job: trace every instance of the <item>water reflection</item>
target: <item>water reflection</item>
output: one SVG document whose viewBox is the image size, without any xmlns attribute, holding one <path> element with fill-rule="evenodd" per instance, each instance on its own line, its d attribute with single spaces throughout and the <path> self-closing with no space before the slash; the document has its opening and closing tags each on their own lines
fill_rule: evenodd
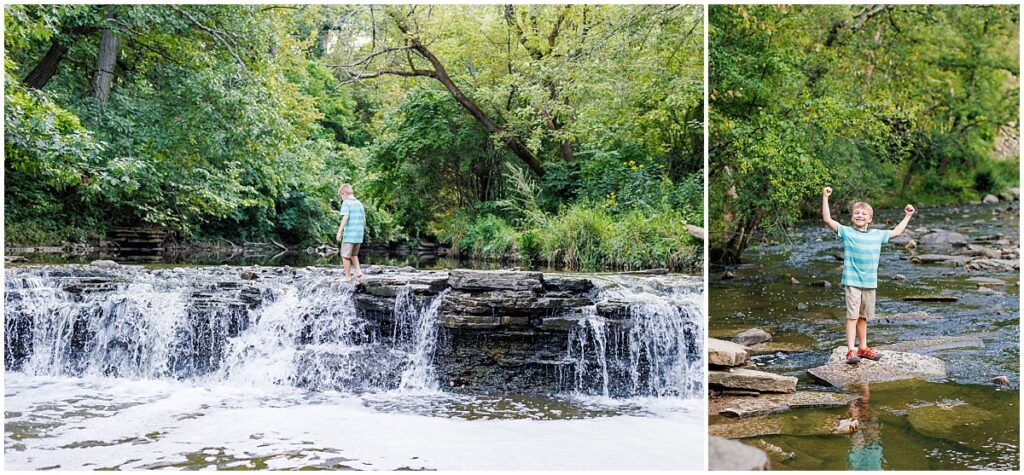
<svg viewBox="0 0 1024 475">
<path fill-rule="evenodd" d="M 869 385 L 864 384 L 851 387 L 849 392 L 860 397 L 850 402 L 849 407 L 853 429 L 850 439 L 851 445 L 848 457 L 847 469 L 852 470 L 882 470 L 885 463 L 882 447 L 881 425 L 877 419 L 872 416 L 869 405 L 870 393 Z"/>
</svg>

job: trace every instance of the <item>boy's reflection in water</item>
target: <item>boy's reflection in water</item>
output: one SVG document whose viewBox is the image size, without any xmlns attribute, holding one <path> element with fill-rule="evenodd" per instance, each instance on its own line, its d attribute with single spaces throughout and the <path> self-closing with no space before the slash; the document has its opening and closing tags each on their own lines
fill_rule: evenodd
<svg viewBox="0 0 1024 475">
<path fill-rule="evenodd" d="M 880 434 L 881 424 L 871 416 L 869 405 L 870 390 L 868 384 L 854 385 L 849 388 L 852 393 L 861 396 L 850 403 L 851 418 L 858 422 L 858 427 L 851 435 L 851 447 L 848 457 L 848 470 L 882 470 L 884 462 L 882 443 Z"/>
</svg>

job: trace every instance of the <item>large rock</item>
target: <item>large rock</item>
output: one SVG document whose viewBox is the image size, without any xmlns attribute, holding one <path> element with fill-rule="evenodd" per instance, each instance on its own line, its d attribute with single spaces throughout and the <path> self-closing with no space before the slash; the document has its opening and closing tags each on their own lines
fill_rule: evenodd
<svg viewBox="0 0 1024 475">
<path fill-rule="evenodd" d="M 998 197 L 992 194 L 988 194 L 983 198 L 982 202 L 985 204 L 995 204 L 1000 202 L 998 201 L 1000 201 Z"/>
<path fill-rule="evenodd" d="M 760 392 L 791 393 L 795 391 L 797 378 L 760 371 L 742 368 L 734 368 L 729 371 L 709 371 L 708 378 L 709 386 L 730 389 L 751 390 Z"/>
<path fill-rule="evenodd" d="M 990 428 L 997 419 L 1004 416 L 966 404 L 942 405 L 938 404 L 912 408 L 907 411 L 907 418 L 914 430 L 927 437 L 943 439 L 981 451 L 993 451 L 993 432 Z"/>
<path fill-rule="evenodd" d="M 709 455 L 708 466 L 709 470 L 718 471 L 744 471 L 769 470 L 769 460 L 767 455 L 763 450 L 735 441 L 719 437 L 711 436 L 709 440 Z"/>
<path fill-rule="evenodd" d="M 1020 269 L 1019 260 L 1015 259 L 974 259 L 966 264 L 965 267 L 968 270 L 983 270 L 1001 272 L 1014 272 Z"/>
<path fill-rule="evenodd" d="M 539 291 L 543 289 L 543 274 L 539 272 L 462 270 L 454 270 L 449 273 L 449 285 L 452 289 L 472 291 L 491 290 L 532 291 Z"/>
<path fill-rule="evenodd" d="M 834 349 L 827 364 L 807 370 L 808 374 L 815 379 L 839 388 L 857 384 L 891 381 L 916 378 L 938 379 L 946 376 L 944 361 L 937 358 L 918 354 L 876 349 L 881 357 L 880 361 L 863 359 L 857 364 L 847 364 L 845 360 L 846 346 Z"/>
<path fill-rule="evenodd" d="M 759 328 L 751 328 L 738 334 L 732 338 L 733 342 L 743 345 L 748 346 L 770 341 L 772 337 L 769 333 Z"/>
<path fill-rule="evenodd" d="M 955 265 L 963 265 L 966 263 L 971 261 L 971 257 L 967 256 L 960 256 L 937 254 L 922 254 L 920 255 L 913 256 L 909 259 L 915 263 L 925 264 L 938 263 L 951 263 Z"/>
<path fill-rule="evenodd" d="M 872 323 L 902 324 L 902 323 L 918 321 L 923 321 L 935 318 L 935 316 L 923 311 L 915 311 L 911 312 L 907 312 L 894 314 L 884 314 L 880 315 L 876 314 L 875 319 L 872 320 Z"/>
<path fill-rule="evenodd" d="M 917 353 L 926 353 L 951 349 L 964 348 L 980 348 L 984 347 L 984 342 L 980 338 L 968 336 L 943 336 L 922 340 L 918 340 L 908 341 L 887 345 L 877 347 L 877 349 L 891 351 L 903 351 Z"/>
<path fill-rule="evenodd" d="M 708 338 L 708 353 L 710 365 L 732 367 L 742 365 L 748 358 L 747 348 L 742 345 L 714 338 Z"/>
<path fill-rule="evenodd" d="M 929 249 L 940 250 L 950 250 L 966 246 L 970 239 L 966 235 L 949 231 L 936 231 L 923 235 L 918 240 L 918 244 Z"/>
<path fill-rule="evenodd" d="M 768 394 L 755 397 L 731 397 L 724 403 L 724 407 L 719 410 L 719 414 L 729 417 L 743 418 L 759 416 L 787 411 L 792 409 L 815 408 L 826 408 L 846 406 L 858 396 L 836 393 L 809 391 L 802 391 L 788 394 Z"/>
</svg>

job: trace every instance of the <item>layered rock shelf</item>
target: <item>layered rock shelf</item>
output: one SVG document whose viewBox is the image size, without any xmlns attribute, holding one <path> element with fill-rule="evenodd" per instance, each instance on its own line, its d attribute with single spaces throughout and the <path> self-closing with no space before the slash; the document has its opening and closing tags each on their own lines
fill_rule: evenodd
<svg viewBox="0 0 1024 475">
<path fill-rule="evenodd" d="M 102 341 L 97 314 L 122 305 L 130 312 L 152 312 L 156 301 L 166 299 L 182 313 L 167 368 L 160 367 L 155 376 L 185 378 L 221 371 L 230 341 L 266 318 L 267 307 L 294 299 L 294 307 L 280 308 L 300 326 L 296 334 L 298 372 L 293 383 L 319 390 L 349 388 L 349 380 L 369 381 L 373 387 L 391 387 L 408 378 L 402 362 L 392 362 L 397 351 L 424 353 L 431 368 L 428 377 L 443 387 L 473 392 L 550 393 L 575 390 L 615 395 L 670 394 L 685 385 L 655 371 L 683 372 L 678 365 L 702 366 L 702 315 L 672 299 L 629 298 L 651 279 L 660 279 L 658 285 L 679 285 L 700 294 L 699 281 L 670 277 L 594 276 L 514 271 L 421 271 L 411 268 L 366 267 L 364 278 L 344 283 L 338 267 L 218 267 L 154 269 L 96 261 L 95 265 L 26 266 L 7 269 L 5 365 L 8 370 L 23 370 L 36 348 L 39 325 L 57 325 L 69 334 L 55 373 L 75 374 L 96 369 L 112 376 L 134 376 L 131 371 L 147 372 L 132 366 L 125 375 L 124 358 L 95 367 L 96 344 L 106 345 L 106 352 L 138 352 L 147 331 L 117 325 L 123 336 Z M 77 309 L 66 323 L 49 321 L 56 310 L 39 313 L 40 304 Z M 420 318 L 434 303 L 437 333 L 408 318 Z M 354 353 L 329 349 L 324 342 L 343 342 L 359 350 Z M 662 361 L 650 361 L 649 346 L 672 352 Z M 132 292 L 137 288 L 146 298 L 135 302 Z M 694 389 L 704 385 L 700 379 L 691 382 Z"/>
</svg>

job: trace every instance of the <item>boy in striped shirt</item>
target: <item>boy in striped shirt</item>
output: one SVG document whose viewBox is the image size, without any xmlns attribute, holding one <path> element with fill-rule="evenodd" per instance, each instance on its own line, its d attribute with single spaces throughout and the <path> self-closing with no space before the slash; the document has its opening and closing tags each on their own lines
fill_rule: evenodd
<svg viewBox="0 0 1024 475">
<path fill-rule="evenodd" d="M 358 255 L 362 241 L 363 242 L 366 220 L 364 207 L 360 201 L 355 198 L 351 185 L 346 183 L 340 186 L 338 192 L 339 196 L 342 200 L 341 213 L 342 219 L 335 239 L 340 242 L 340 254 L 343 260 L 344 282 L 350 281 L 350 261 L 355 267 L 355 276 L 358 280 L 363 276 L 360 266 Z"/>
<path fill-rule="evenodd" d="M 862 357 L 877 361 L 880 357 L 877 352 L 867 346 L 867 320 L 874 318 L 875 308 L 875 296 L 877 285 L 877 273 L 881 245 L 904 232 L 915 210 L 909 203 L 904 209 L 905 215 L 902 221 L 892 230 L 867 229 L 873 218 L 873 209 L 865 202 L 856 202 L 852 208 L 852 227 L 843 225 L 831 218 L 829 204 L 829 198 L 832 193 L 831 187 L 825 187 L 823 191 L 822 214 L 825 225 L 837 233 L 844 245 L 844 265 L 842 281 L 845 291 L 847 313 L 846 330 L 847 348 L 846 359 L 848 364 L 858 363 Z M 859 342 L 859 349 L 855 347 L 855 337 Z"/>
</svg>

